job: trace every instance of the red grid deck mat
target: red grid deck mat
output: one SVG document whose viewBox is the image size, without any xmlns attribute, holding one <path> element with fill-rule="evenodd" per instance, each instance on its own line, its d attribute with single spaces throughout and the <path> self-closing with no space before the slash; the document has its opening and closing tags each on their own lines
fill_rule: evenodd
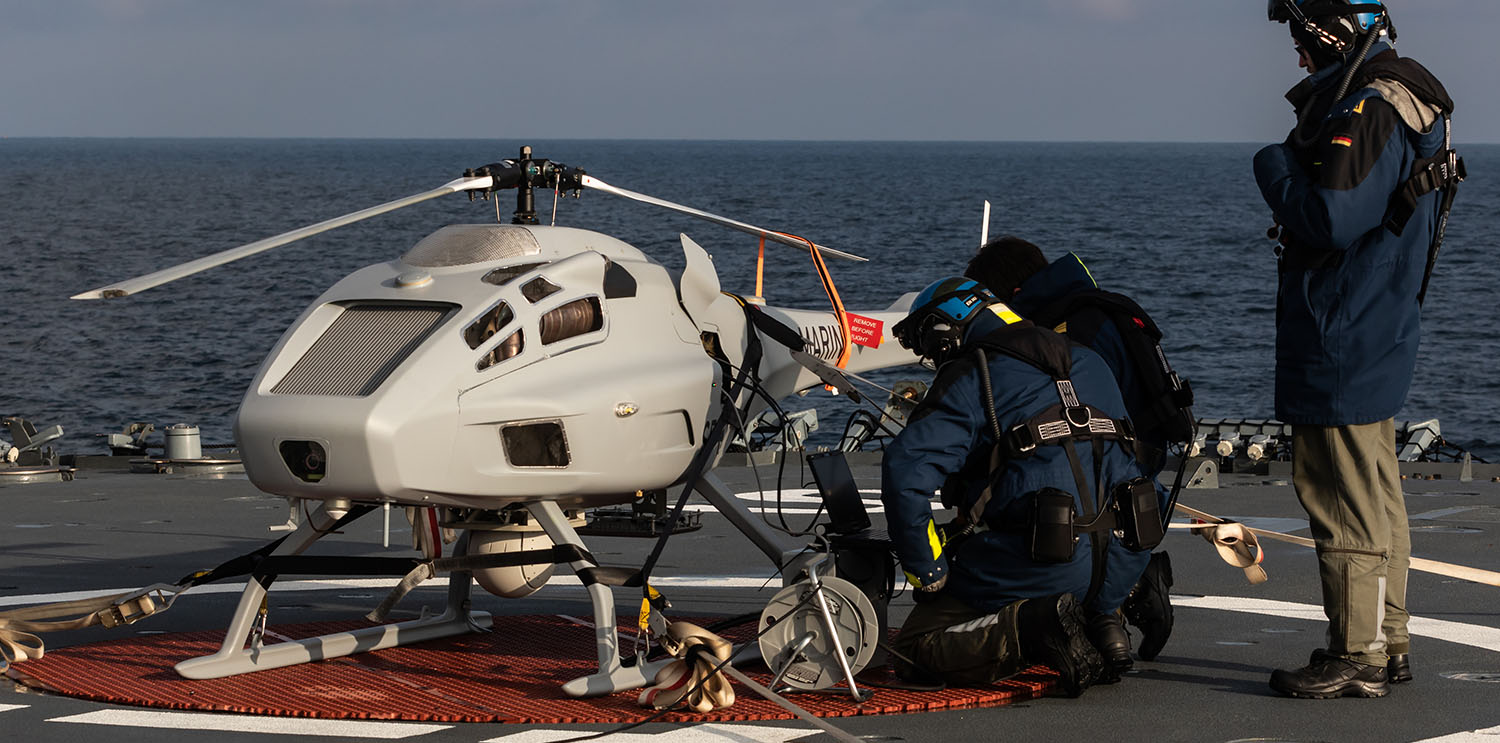
<svg viewBox="0 0 1500 743">
<path fill-rule="evenodd" d="M 63 695 L 113 703 L 182 710 L 201 710 L 314 718 L 545 724 L 580 723 L 625 723 L 645 719 L 654 712 L 636 705 L 637 690 L 591 699 L 572 699 L 560 692 L 563 682 L 596 671 L 591 630 L 555 616 L 496 616 L 493 630 L 318 662 L 213 680 L 187 680 L 172 670 L 175 662 L 215 652 L 222 641 L 222 631 L 143 636 L 94 643 L 50 651 L 43 658 L 12 665 L 8 675 L 29 686 Z M 928 692 L 877 689 L 869 701 L 857 705 L 848 695 L 792 694 L 789 698 L 813 714 L 826 717 L 919 712 L 1005 704 L 1037 698 L 1055 687 L 1056 675 L 1040 666 L 1010 680 L 993 685 Z M 792 715 L 738 684 L 735 705 L 711 714 L 670 713 L 662 721 L 734 721 L 792 719 Z M 369 625 L 356 622 L 299 624 L 275 628 L 279 635 L 300 638 Z M 725 636 L 738 641 L 749 640 L 749 626 Z M 765 685 L 770 676 L 761 669 L 749 674 Z"/>
</svg>

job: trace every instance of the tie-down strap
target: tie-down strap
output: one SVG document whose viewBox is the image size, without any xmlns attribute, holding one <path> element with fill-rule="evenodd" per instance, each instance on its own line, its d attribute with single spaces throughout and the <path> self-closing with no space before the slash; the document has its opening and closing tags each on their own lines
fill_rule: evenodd
<svg viewBox="0 0 1500 743">
<path fill-rule="evenodd" d="M 611 576 L 620 569 L 600 568 L 591 553 L 580 545 L 560 544 L 551 547 L 513 552 L 472 555 L 461 555 L 421 562 L 411 569 L 376 608 L 366 615 L 367 620 L 376 623 L 384 622 L 390 611 L 411 591 L 438 573 L 545 564 L 587 563 L 591 566 L 576 571 L 585 585 L 597 583 L 611 584 Z"/>
<path fill-rule="evenodd" d="M 170 607 L 183 587 L 164 584 L 157 585 L 115 595 L 29 607 L 0 613 L 0 672 L 4 671 L 10 663 L 42 658 L 45 654 L 44 643 L 36 633 L 72 630 L 98 625 L 113 627 L 129 624 Z"/>
</svg>

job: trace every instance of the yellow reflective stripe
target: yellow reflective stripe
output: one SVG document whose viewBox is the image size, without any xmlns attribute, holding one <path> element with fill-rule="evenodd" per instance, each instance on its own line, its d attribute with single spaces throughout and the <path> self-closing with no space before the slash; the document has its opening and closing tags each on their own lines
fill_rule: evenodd
<svg viewBox="0 0 1500 743">
<path fill-rule="evenodd" d="M 1075 255 L 1074 254 L 1075 259 L 1084 270 L 1092 285 L 1097 289 L 1097 282 L 1092 276 L 1091 272 L 1081 258 Z"/>
<path fill-rule="evenodd" d="M 932 558 L 935 560 L 942 558 L 942 548 L 935 522 L 929 519 L 928 523 L 927 534 L 932 554 Z M 908 571 L 903 571 L 908 583 L 919 588 L 924 585 L 921 579 L 914 574 Z"/>
<path fill-rule="evenodd" d="M 1023 319 L 1003 303 L 994 303 L 990 308 L 992 312 L 1008 324 L 1015 324 Z"/>
<path fill-rule="evenodd" d="M 1066 322 L 1064 322 L 1053 328 L 1054 332 L 1061 334 L 1066 334 L 1068 327 Z"/>
</svg>

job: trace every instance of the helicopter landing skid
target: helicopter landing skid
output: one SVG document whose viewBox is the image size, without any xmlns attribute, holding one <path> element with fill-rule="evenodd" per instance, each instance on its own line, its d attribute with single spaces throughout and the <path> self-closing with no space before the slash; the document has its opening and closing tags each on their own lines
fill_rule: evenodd
<svg viewBox="0 0 1500 743">
<path fill-rule="evenodd" d="M 267 590 L 257 579 L 248 581 L 219 651 L 212 655 L 190 659 L 176 664 L 175 669 L 181 676 L 191 679 L 219 678 L 345 656 L 487 629 L 491 621 L 489 613 L 469 611 L 471 575 L 470 571 L 455 571 L 450 575 L 446 611 L 439 616 L 263 645 L 263 627 L 256 626 Z M 330 530 L 337 520 L 321 507 L 273 552 L 273 556 L 300 554 Z M 460 555 L 468 551 L 466 534 L 455 548 Z"/>
<path fill-rule="evenodd" d="M 574 679 L 562 685 L 563 692 L 572 697 L 593 697 L 626 690 L 641 688 L 652 683 L 656 672 L 675 659 L 671 658 L 649 663 L 639 657 L 633 666 L 624 666 L 621 657 L 613 596 L 610 587 L 601 583 L 584 581 L 593 607 L 596 648 L 600 671 L 596 673 Z M 527 507 L 555 545 L 573 545 L 583 550 L 585 545 L 555 501 L 531 503 Z M 578 560 L 567 564 L 576 572 L 595 567 L 591 561 Z"/>
</svg>

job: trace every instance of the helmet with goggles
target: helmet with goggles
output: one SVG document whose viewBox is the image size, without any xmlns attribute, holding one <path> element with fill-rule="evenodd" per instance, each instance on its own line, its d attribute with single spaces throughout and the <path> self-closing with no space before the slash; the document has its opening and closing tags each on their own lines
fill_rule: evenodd
<svg viewBox="0 0 1500 743">
<path fill-rule="evenodd" d="M 919 293 L 908 316 L 893 327 L 893 333 L 901 345 L 923 357 L 940 363 L 961 346 L 966 329 L 984 308 L 998 303 L 998 299 L 987 289 L 974 280 L 963 277 L 948 277 L 932 283 Z"/>
<path fill-rule="evenodd" d="M 1342 56 L 1353 50 L 1361 37 L 1372 31 L 1386 30 L 1392 40 L 1394 36 L 1386 6 L 1381 2 L 1364 2 L 1352 0 L 1268 0 L 1268 17 L 1270 21 L 1292 24 L 1292 32 L 1299 42 L 1311 46 L 1307 51 Z"/>
</svg>

